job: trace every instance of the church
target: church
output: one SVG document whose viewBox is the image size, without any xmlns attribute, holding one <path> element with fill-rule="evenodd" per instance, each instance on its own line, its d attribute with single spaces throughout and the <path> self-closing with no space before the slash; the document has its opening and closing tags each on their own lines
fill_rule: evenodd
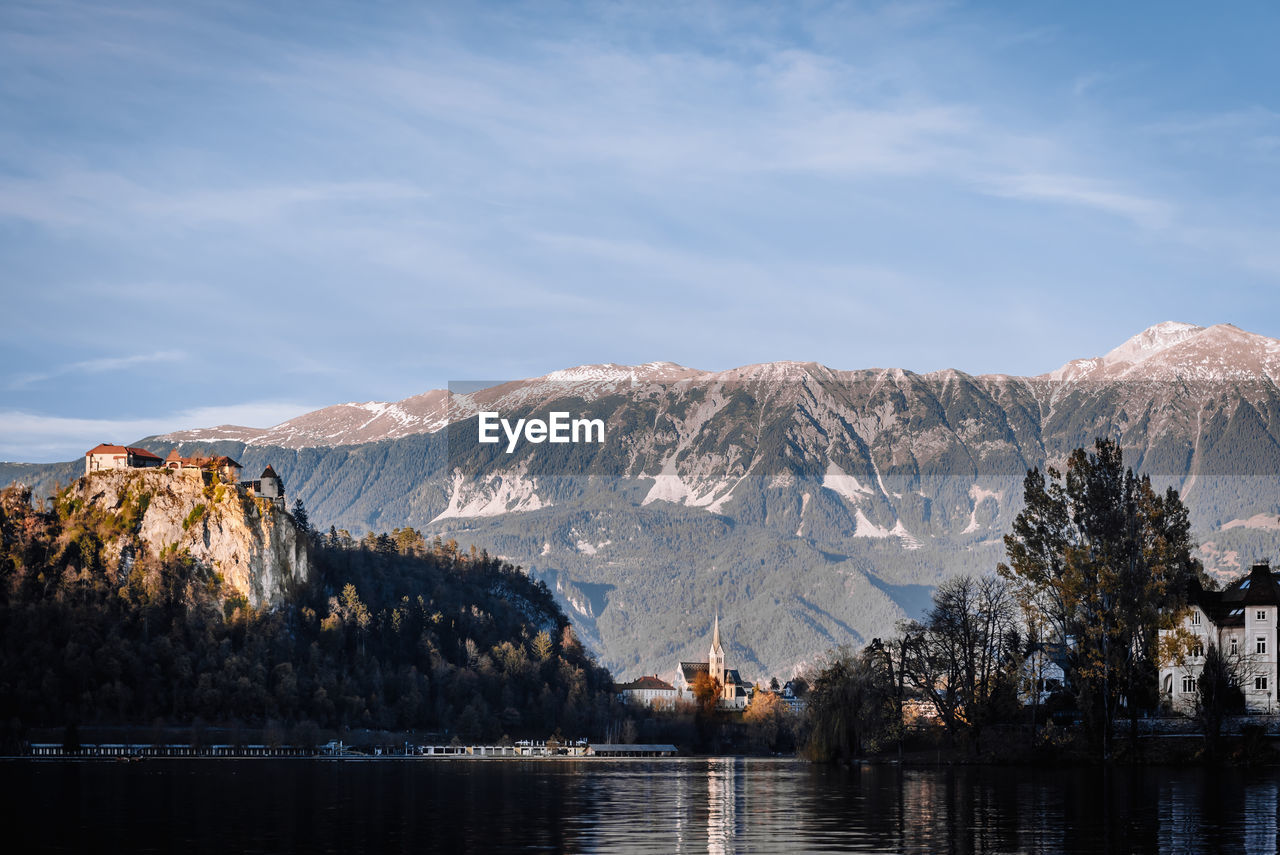
<svg viewBox="0 0 1280 855">
<path fill-rule="evenodd" d="M 695 702 L 693 685 L 700 674 L 709 674 L 720 682 L 721 690 L 718 706 L 730 709 L 745 709 L 749 700 L 750 684 L 743 681 L 737 670 L 727 668 L 720 633 L 717 614 L 714 624 L 709 660 L 704 662 L 679 662 L 673 682 L 678 702 Z"/>
</svg>

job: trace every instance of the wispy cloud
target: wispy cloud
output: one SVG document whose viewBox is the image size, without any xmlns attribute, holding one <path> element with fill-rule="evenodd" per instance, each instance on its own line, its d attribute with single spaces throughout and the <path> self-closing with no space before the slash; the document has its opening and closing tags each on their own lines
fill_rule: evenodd
<svg viewBox="0 0 1280 855">
<path fill-rule="evenodd" d="M 1176 212 L 1173 206 L 1161 200 L 1124 191 L 1101 181 L 1078 176 L 1054 174 L 1011 174 L 992 177 L 987 184 L 988 192 L 1004 197 L 1085 207 L 1126 218 L 1145 228 L 1160 228 L 1170 225 Z"/>
<path fill-rule="evenodd" d="M 1035 372 L 1078 356 L 1032 340 L 1021 365 L 998 330 L 1027 327 L 1005 297 L 1037 279 L 1036 314 L 1064 327 L 1056 347 L 1067 348 L 1069 321 L 1058 312 L 1142 280 L 1185 297 L 1175 313 L 1193 318 L 1214 306 L 1204 278 L 1240 279 L 1237 296 L 1275 280 L 1275 169 L 1280 129 L 1257 71 L 1196 76 L 1183 50 L 1161 55 L 1151 39 L 1119 48 L 1095 37 L 1097 12 L 925 2 L 778 4 L 716 0 L 695 4 L 379 4 L 353 12 L 337 5 L 298 11 L 255 4 L 177 6 L 120 0 L 106 4 L 9 4 L 0 25 L 0 233 L 9 353 L 55 355 L 66 338 L 93 355 L 133 340 L 225 371 L 239 398 L 332 400 L 411 395 L 461 374 L 498 376 L 563 367 L 550 360 L 673 359 L 714 367 L 767 359 L 823 357 L 838 366 L 905 361 L 948 334 L 954 351 L 925 364 Z M 55 412 L 75 376 L 109 372 L 140 378 L 150 364 L 121 354 L 55 368 L 11 362 L 13 399 Z M 214 305 L 224 319 L 191 337 L 166 315 Z M 127 308 L 105 325 L 82 295 L 117 295 Z M 1121 324 L 1148 325 L 1151 300 L 1136 297 Z M 202 400 L 189 390 L 169 408 Z"/>
<path fill-rule="evenodd" d="M 91 375 L 122 371 L 149 364 L 181 362 L 187 358 L 186 352 L 175 350 L 163 350 L 153 352 L 120 357 L 104 357 L 70 363 L 41 372 L 36 372 L 19 375 L 11 380 L 8 386 L 9 390 L 16 390 L 47 382 L 53 379 L 71 375 Z"/>
</svg>

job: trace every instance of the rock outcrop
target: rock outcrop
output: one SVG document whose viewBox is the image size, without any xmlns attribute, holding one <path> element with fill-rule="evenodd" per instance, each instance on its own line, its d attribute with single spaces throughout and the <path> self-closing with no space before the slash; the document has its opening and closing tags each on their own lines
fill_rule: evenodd
<svg viewBox="0 0 1280 855">
<path fill-rule="evenodd" d="M 242 595 L 254 609 L 272 605 L 309 577 L 308 543 L 289 515 L 269 500 L 258 498 L 232 484 L 208 483 L 199 471 L 148 470 L 107 470 L 81 478 L 71 486 L 69 497 L 107 512 L 141 514 L 136 523 L 136 537 L 144 547 L 157 553 L 167 549 L 187 550 L 194 560 L 220 574 L 228 594 Z"/>
</svg>

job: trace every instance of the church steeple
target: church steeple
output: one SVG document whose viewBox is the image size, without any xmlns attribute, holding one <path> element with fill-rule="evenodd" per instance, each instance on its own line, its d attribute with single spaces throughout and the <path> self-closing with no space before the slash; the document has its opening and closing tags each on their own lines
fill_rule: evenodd
<svg viewBox="0 0 1280 855">
<path fill-rule="evenodd" d="M 717 612 L 714 622 L 712 644 L 708 661 L 709 675 L 723 686 L 725 682 L 725 661 L 723 648 L 721 642 Z"/>
</svg>

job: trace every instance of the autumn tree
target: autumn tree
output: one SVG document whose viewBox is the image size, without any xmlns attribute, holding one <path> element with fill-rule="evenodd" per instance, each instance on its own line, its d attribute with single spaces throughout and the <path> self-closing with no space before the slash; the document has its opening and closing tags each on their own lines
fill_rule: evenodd
<svg viewBox="0 0 1280 855">
<path fill-rule="evenodd" d="M 1175 489 L 1157 493 L 1146 476 L 1138 476 L 1124 467 L 1118 443 L 1099 438 L 1092 453 L 1078 448 L 1068 459 L 1065 476 L 1053 468 L 1029 470 L 1024 481 L 1024 506 L 1005 541 L 1008 563 L 1000 565 L 999 572 L 1013 582 L 1024 607 L 1064 647 L 1068 679 L 1074 689 L 1091 742 L 1106 756 L 1113 722 L 1122 698 L 1128 698 L 1130 715 L 1137 719 L 1137 700 L 1153 683 L 1159 630 L 1173 627 L 1184 604 L 1189 582 L 1200 570 L 1193 557 L 1188 513 Z"/>
<path fill-rule="evenodd" d="M 786 704 L 774 692 L 762 691 L 757 693 L 743 714 L 743 721 L 747 726 L 753 740 L 771 751 L 776 751 L 782 738 L 788 731 L 791 714 Z"/>
</svg>

